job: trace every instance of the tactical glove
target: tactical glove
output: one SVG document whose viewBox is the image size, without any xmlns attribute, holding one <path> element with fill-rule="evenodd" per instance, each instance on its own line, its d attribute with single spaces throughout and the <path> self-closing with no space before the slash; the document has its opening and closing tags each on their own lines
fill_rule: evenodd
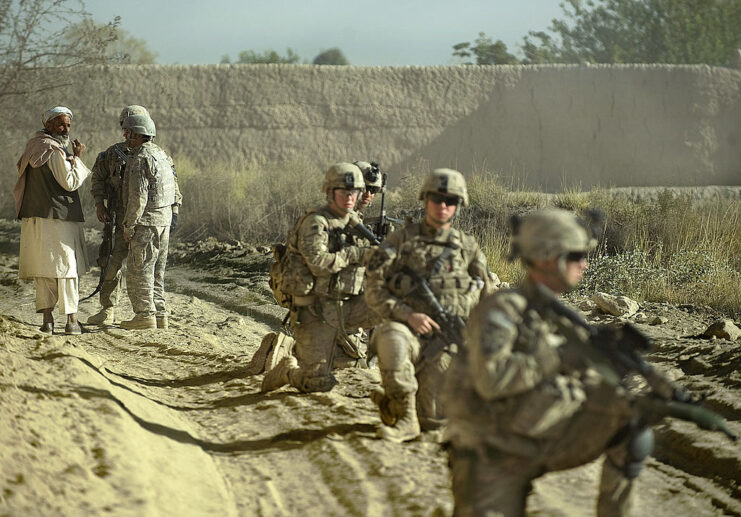
<svg viewBox="0 0 741 517">
<path fill-rule="evenodd" d="M 171 222 L 170 229 L 171 232 L 175 230 L 177 228 L 178 224 L 178 213 L 173 213 Z"/>
</svg>

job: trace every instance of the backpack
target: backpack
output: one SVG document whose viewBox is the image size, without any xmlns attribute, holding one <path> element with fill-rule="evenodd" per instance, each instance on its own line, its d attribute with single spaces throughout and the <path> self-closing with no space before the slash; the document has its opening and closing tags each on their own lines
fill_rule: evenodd
<svg viewBox="0 0 741 517">
<path fill-rule="evenodd" d="M 275 244 L 273 247 L 273 261 L 269 269 L 269 285 L 276 301 L 281 306 L 287 308 L 291 308 L 291 297 L 284 292 L 282 286 L 282 280 L 284 276 L 285 264 L 285 258 L 287 249 L 284 244 Z"/>
<path fill-rule="evenodd" d="M 297 238 L 295 234 L 296 230 L 305 217 L 301 217 L 289 233 L 285 244 L 274 244 L 273 249 L 274 260 L 269 269 L 269 284 L 276 302 L 282 307 L 291 308 L 294 296 L 307 296 L 313 291 L 315 279 L 305 261 L 296 248 Z"/>
</svg>

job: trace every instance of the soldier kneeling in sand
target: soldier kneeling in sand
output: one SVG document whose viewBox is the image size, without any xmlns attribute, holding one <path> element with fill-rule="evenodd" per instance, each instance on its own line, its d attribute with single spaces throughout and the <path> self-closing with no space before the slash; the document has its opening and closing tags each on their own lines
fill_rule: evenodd
<svg viewBox="0 0 741 517">
<path fill-rule="evenodd" d="M 332 372 L 338 350 L 337 341 L 343 343 L 342 349 L 349 355 L 365 355 L 348 336 L 348 331 L 371 328 L 376 319 L 363 300 L 365 260 L 372 249 L 368 241 L 349 232 L 348 228 L 360 223 L 354 210 L 358 197 L 365 186 L 362 173 L 355 164 L 339 163 L 332 166 L 326 173 L 322 188 L 327 197 L 327 204 L 309 211 L 300 218 L 289 233 L 284 251 L 277 254 L 274 266 L 280 270 L 278 285 L 278 301 L 289 308 L 290 326 L 295 336 L 295 354 L 282 358 L 277 365 L 266 373 L 261 390 L 264 394 L 289 384 L 303 392 L 330 391 L 337 382 Z"/>
</svg>

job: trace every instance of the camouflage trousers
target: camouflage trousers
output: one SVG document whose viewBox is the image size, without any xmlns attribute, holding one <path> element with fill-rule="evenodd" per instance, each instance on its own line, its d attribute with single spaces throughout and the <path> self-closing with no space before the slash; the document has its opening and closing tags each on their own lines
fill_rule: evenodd
<svg viewBox="0 0 741 517">
<path fill-rule="evenodd" d="M 114 233 L 114 245 L 100 292 L 100 303 L 103 308 L 109 308 L 117 305 L 120 291 L 119 287 L 123 272 L 124 264 L 129 252 L 129 243 L 124 240 L 123 235 L 123 230 L 121 226 L 116 225 Z"/>
<path fill-rule="evenodd" d="M 167 314 L 164 296 L 164 277 L 168 251 L 169 239 L 169 226 L 160 227 L 137 225 L 133 239 L 129 243 L 127 282 L 127 290 L 135 314 L 144 316 L 165 315 Z"/>
<path fill-rule="evenodd" d="M 536 456 L 518 455 L 516 450 L 504 450 L 485 445 L 476 450 L 459 448 L 454 442 L 449 452 L 455 508 L 454 517 L 490 516 L 505 517 L 524 517 L 527 497 L 532 489 L 532 481 L 548 472 L 569 469 L 589 462 L 605 454 L 597 500 L 597 516 L 602 517 L 622 517 L 630 515 L 632 480 L 637 475 L 644 458 L 636 459 L 632 455 L 635 445 L 629 432 L 629 420 L 625 417 L 595 405 L 577 412 L 557 439 L 543 440 Z M 485 432 L 497 432 L 493 428 Z M 630 477 L 625 473 L 632 470 Z"/>
<path fill-rule="evenodd" d="M 323 298 L 318 298 L 314 304 L 296 309 L 291 312 L 291 326 L 296 340 L 295 352 L 299 366 L 289 372 L 290 384 L 303 392 L 328 391 L 337 383 L 331 372 L 338 348 L 338 336 L 342 329 L 353 332 L 360 328 L 368 329 L 375 323 L 373 313 L 366 304 L 363 296 L 359 295 L 341 303 Z"/>
<path fill-rule="evenodd" d="M 384 390 L 388 397 L 399 398 L 408 394 L 415 394 L 417 412 L 420 425 L 423 430 L 437 429 L 445 423 L 440 394 L 446 372 L 450 365 L 451 357 L 448 353 L 442 351 L 429 358 L 423 358 L 423 349 L 428 344 L 426 340 L 415 335 L 406 324 L 394 321 L 387 321 L 375 328 L 371 340 L 371 348 L 376 351 Z"/>
</svg>

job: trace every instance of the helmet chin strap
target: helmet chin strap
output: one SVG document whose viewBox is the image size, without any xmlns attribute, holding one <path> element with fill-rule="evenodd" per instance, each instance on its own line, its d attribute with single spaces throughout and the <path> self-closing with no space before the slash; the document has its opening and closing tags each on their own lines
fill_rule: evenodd
<svg viewBox="0 0 741 517">
<path fill-rule="evenodd" d="M 328 206 L 336 211 L 337 215 L 344 214 L 348 214 L 354 210 L 347 210 L 344 206 L 340 206 L 336 201 L 334 197 L 334 189 L 330 189 L 327 193 L 326 199 L 327 199 Z"/>
<path fill-rule="evenodd" d="M 566 255 L 561 254 L 558 258 L 557 267 L 557 277 L 558 281 L 562 284 L 563 288 L 563 292 L 570 291 L 572 288 L 567 281 L 567 277 L 566 273 L 567 265 Z"/>
<path fill-rule="evenodd" d="M 555 271 L 551 269 L 545 269 L 537 266 L 533 261 L 527 260 L 523 262 L 525 266 L 530 268 L 536 271 L 543 276 L 550 277 L 558 282 L 559 286 L 559 289 L 555 289 L 556 286 L 548 285 L 552 290 L 560 292 L 569 292 L 572 288 L 568 283 L 566 278 L 566 265 L 567 263 L 565 255 L 560 255 L 557 260 L 557 267 Z"/>
</svg>

